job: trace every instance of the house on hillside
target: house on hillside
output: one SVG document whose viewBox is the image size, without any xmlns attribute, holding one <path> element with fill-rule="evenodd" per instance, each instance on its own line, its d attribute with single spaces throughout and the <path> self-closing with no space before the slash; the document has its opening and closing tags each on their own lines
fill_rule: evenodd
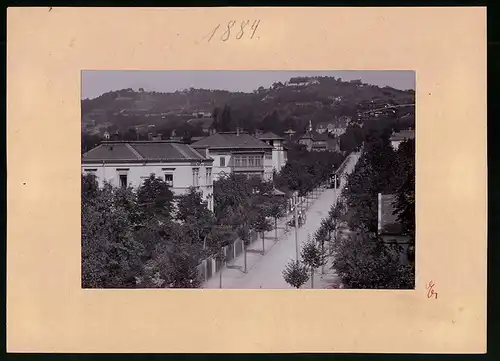
<svg viewBox="0 0 500 361">
<path fill-rule="evenodd" d="M 409 236 L 404 234 L 404 230 L 402 225 L 399 221 L 396 206 L 396 195 L 392 194 L 384 194 L 378 193 L 378 234 L 385 244 L 397 247 L 400 251 L 401 261 L 406 262 L 413 257 L 414 250 Z"/>
<path fill-rule="evenodd" d="M 312 151 L 325 151 L 336 152 L 340 151 L 340 145 L 339 138 L 330 134 L 320 133 L 321 134 L 316 133 L 312 133 Z"/>
<path fill-rule="evenodd" d="M 407 130 L 403 130 L 399 132 L 393 132 L 393 133 L 390 138 L 391 145 L 395 151 L 398 149 L 400 144 L 405 141 L 409 139 L 415 139 L 415 131 L 411 128 Z"/>
<path fill-rule="evenodd" d="M 238 128 L 236 132 L 221 132 L 211 135 L 191 144 L 192 147 L 205 156 L 213 159 L 214 178 L 217 179 L 226 174 L 235 173 L 250 176 L 259 176 L 265 180 L 271 180 L 273 165 L 272 154 L 274 147 Z"/>
<path fill-rule="evenodd" d="M 188 124 L 195 127 L 200 127 L 204 133 L 209 134 L 211 134 L 210 135 L 215 133 L 214 123 L 214 119 L 212 118 L 206 118 L 201 117 L 203 118 L 196 118 L 190 119 L 187 121 L 187 125 Z"/>
<path fill-rule="evenodd" d="M 115 186 L 125 187 L 129 186 L 137 188 L 152 174 L 165 180 L 174 194 L 179 195 L 183 194 L 191 187 L 195 187 L 202 192 L 204 198 L 207 202 L 209 210 L 213 210 L 213 189 L 212 168 L 213 160 L 201 154 L 189 145 L 170 141 L 104 141 L 98 146 L 83 154 L 81 163 L 82 173 L 95 175 L 100 186 L 106 181 Z"/>
<path fill-rule="evenodd" d="M 304 145 L 308 151 L 311 151 L 313 147 L 314 139 L 312 135 L 309 131 L 306 131 L 299 139 L 299 144 Z"/>
<path fill-rule="evenodd" d="M 305 77 L 295 77 L 297 78 L 292 78 L 287 82 L 285 84 L 286 86 L 293 87 L 301 87 L 308 86 L 316 84 L 319 84 L 319 80 Z"/>
<path fill-rule="evenodd" d="M 211 112 L 203 111 L 194 111 L 196 112 L 192 112 L 192 116 L 193 116 L 197 118 L 210 118 L 212 117 L 212 113 Z"/>
<path fill-rule="evenodd" d="M 271 158 L 272 160 L 272 164 L 274 171 L 279 172 L 287 162 L 287 147 L 283 145 L 284 138 L 277 135 L 271 132 L 266 133 L 257 135 L 257 138 L 273 147 Z M 268 158 L 269 156 L 267 153 L 266 155 Z"/>
<path fill-rule="evenodd" d="M 346 116 L 341 116 L 330 121 L 322 122 L 316 124 L 316 132 L 321 134 L 326 133 L 332 134 L 336 136 L 340 136 L 346 132 L 347 128 L 351 122 L 351 118 Z"/>
</svg>

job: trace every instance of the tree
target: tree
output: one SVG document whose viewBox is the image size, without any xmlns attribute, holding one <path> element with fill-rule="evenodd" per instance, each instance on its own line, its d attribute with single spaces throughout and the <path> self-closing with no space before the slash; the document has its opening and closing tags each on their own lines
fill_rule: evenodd
<svg viewBox="0 0 500 361">
<path fill-rule="evenodd" d="M 192 218 L 206 221 L 209 224 L 212 219 L 212 212 L 208 209 L 207 202 L 203 200 L 203 194 L 194 187 L 189 187 L 188 192 L 178 197 L 177 202 L 177 206 L 176 219 L 185 222 L 190 218 Z"/>
<path fill-rule="evenodd" d="M 262 212 L 258 212 L 253 220 L 251 227 L 258 233 L 260 233 L 262 238 L 262 242 L 263 248 L 262 253 L 264 256 L 265 252 L 265 232 L 270 231 L 273 229 L 273 228 L 270 222 L 267 218 L 266 213 Z"/>
<path fill-rule="evenodd" d="M 375 235 L 359 231 L 344 239 L 339 239 L 335 245 L 335 250 L 336 254 L 333 260 L 333 267 L 341 279 L 345 288 L 378 289 L 410 289 L 414 287 L 414 273 L 411 265 L 404 265 L 399 262 L 399 254 L 386 246 L 383 242 L 375 237 Z"/>
<path fill-rule="evenodd" d="M 237 234 L 243 243 L 244 259 L 244 272 L 247 273 L 247 248 L 250 242 L 251 236 L 251 230 L 249 226 L 248 222 L 243 222 L 237 229 Z"/>
<path fill-rule="evenodd" d="M 286 200 L 281 197 L 273 197 L 273 200 L 270 205 L 268 209 L 268 214 L 274 219 L 275 239 L 276 243 L 278 241 L 277 230 L 277 220 L 285 215 L 286 205 Z"/>
<path fill-rule="evenodd" d="M 123 140 L 130 141 L 138 140 L 138 136 L 137 132 L 135 128 L 129 128 L 123 135 Z"/>
<path fill-rule="evenodd" d="M 311 273 L 311 288 L 314 288 L 314 273 L 315 269 L 321 266 L 324 262 L 324 254 L 318 246 L 315 240 L 308 239 L 308 240 L 303 246 L 301 251 L 301 255 L 303 262 L 309 269 Z"/>
<path fill-rule="evenodd" d="M 142 258 L 144 250 L 142 244 L 133 238 L 133 227 L 128 216 L 127 210 L 117 201 L 116 189 L 109 184 L 105 184 L 103 189 L 99 190 L 93 200 L 82 204 L 82 288 L 136 288 L 136 278 L 142 274 L 143 270 Z"/>
<path fill-rule="evenodd" d="M 324 266 L 326 262 L 326 258 L 327 253 L 325 247 L 325 243 L 330 241 L 329 235 L 329 231 L 330 231 L 328 224 L 330 219 L 326 218 L 322 220 L 322 222 L 320 228 L 316 231 L 314 235 L 314 239 L 320 244 L 321 253 L 325 259 L 325 263 L 324 261 L 321 266 L 322 266 L 321 272 L 323 275 L 324 271 Z"/>
<path fill-rule="evenodd" d="M 85 204 L 92 200 L 96 198 L 99 192 L 99 188 L 96 176 L 93 173 L 87 174 L 81 176 L 81 180 L 82 204 Z"/>
<path fill-rule="evenodd" d="M 144 215 L 148 218 L 155 218 L 161 221 L 161 220 L 170 219 L 173 208 L 173 194 L 170 190 L 168 184 L 163 179 L 155 177 L 152 173 L 149 178 L 145 179 L 142 185 L 139 187 L 137 195 L 139 204 L 144 210 Z"/>
<path fill-rule="evenodd" d="M 203 246 L 198 240 L 191 237 L 190 232 L 187 232 L 185 226 L 171 221 L 162 226 L 165 227 L 164 238 L 163 242 L 158 244 L 155 251 L 156 255 L 155 260 L 156 267 L 165 281 L 166 287 L 171 288 L 198 288 L 201 284 L 201 280 L 199 276 L 198 267 L 203 255 Z"/>
<path fill-rule="evenodd" d="M 218 131 L 226 132 L 231 130 L 232 121 L 231 114 L 231 110 L 229 106 L 225 105 L 222 110 L 222 112 L 220 118 L 220 124 L 218 124 L 219 128 Z"/>
<path fill-rule="evenodd" d="M 234 241 L 235 235 L 233 229 L 228 225 L 214 225 L 211 230 L 207 237 L 207 244 L 210 254 L 214 256 L 219 265 L 220 269 L 219 274 L 220 288 L 222 288 L 222 274 L 224 265 L 226 258 L 224 252 L 224 247 L 225 247 Z"/>
<path fill-rule="evenodd" d="M 308 280 L 308 276 L 307 267 L 298 260 L 293 260 L 286 264 L 285 268 L 282 273 L 285 281 L 290 285 L 298 289 Z"/>
</svg>

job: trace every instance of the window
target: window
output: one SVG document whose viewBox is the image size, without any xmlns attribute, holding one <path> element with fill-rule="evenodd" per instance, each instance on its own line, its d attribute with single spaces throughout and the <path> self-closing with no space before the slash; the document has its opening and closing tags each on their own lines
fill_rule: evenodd
<svg viewBox="0 0 500 361">
<path fill-rule="evenodd" d="M 269 142 L 270 146 L 274 146 L 274 140 L 270 140 Z"/>
<path fill-rule="evenodd" d="M 220 158 L 220 167 L 225 167 L 225 158 L 226 157 L 222 156 Z"/>
<path fill-rule="evenodd" d="M 246 156 L 242 156 L 241 159 L 241 166 L 243 167 L 247 167 L 248 165 L 248 157 Z"/>
<path fill-rule="evenodd" d="M 119 177 L 120 186 L 124 188 L 128 187 L 127 186 L 127 174 L 120 174 Z"/>
<path fill-rule="evenodd" d="M 193 168 L 193 186 L 197 187 L 199 184 L 199 168 Z"/>
<path fill-rule="evenodd" d="M 211 185 L 212 183 L 212 170 L 211 168 L 207 168 L 206 171 L 206 181 L 207 185 Z"/>
<path fill-rule="evenodd" d="M 272 154 L 270 153 L 266 153 L 265 156 L 266 159 L 272 159 Z"/>
<path fill-rule="evenodd" d="M 255 158 L 254 156 L 250 156 L 249 159 L 249 167 L 254 167 L 255 165 Z"/>
<path fill-rule="evenodd" d="M 239 156 L 234 156 L 234 165 L 237 167 L 241 167 L 241 157 Z"/>
<path fill-rule="evenodd" d="M 169 187 L 173 187 L 173 174 L 165 174 L 165 181 Z"/>
<path fill-rule="evenodd" d="M 262 157 L 260 156 L 256 156 L 255 159 L 255 163 L 257 167 L 263 166 L 262 165 Z"/>
</svg>

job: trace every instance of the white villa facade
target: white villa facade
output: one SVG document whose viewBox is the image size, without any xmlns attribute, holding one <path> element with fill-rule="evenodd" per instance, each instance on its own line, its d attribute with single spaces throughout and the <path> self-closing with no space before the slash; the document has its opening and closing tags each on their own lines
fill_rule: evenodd
<svg viewBox="0 0 500 361">
<path fill-rule="evenodd" d="M 409 130 L 404 130 L 399 132 L 395 132 L 391 135 L 390 139 L 391 145 L 394 150 L 398 150 L 399 147 L 401 143 L 409 139 L 414 139 L 415 137 L 415 131 L 411 129 L 407 129 Z"/>
<path fill-rule="evenodd" d="M 245 132 L 239 131 L 234 132 L 219 132 L 204 138 L 190 145 L 201 154 L 208 158 L 213 158 L 213 174 L 214 180 L 231 173 L 241 174 L 249 176 L 258 176 L 265 180 L 272 180 L 273 168 L 273 147 L 268 144 Z"/>
<path fill-rule="evenodd" d="M 287 162 L 287 150 L 284 144 L 284 138 L 277 135 L 271 132 L 266 133 L 258 136 L 257 138 L 273 147 L 272 152 L 271 161 L 272 159 L 272 167 L 274 171 L 278 172 L 284 167 Z"/>
<path fill-rule="evenodd" d="M 190 187 L 194 187 L 201 191 L 209 209 L 213 211 L 213 181 L 212 168 L 213 160 L 204 156 L 186 144 L 169 141 L 108 141 L 89 151 L 82 156 L 82 173 L 95 175 L 100 186 L 106 181 L 115 186 L 138 188 L 152 173 L 166 181 L 174 195 L 185 194 Z"/>
</svg>

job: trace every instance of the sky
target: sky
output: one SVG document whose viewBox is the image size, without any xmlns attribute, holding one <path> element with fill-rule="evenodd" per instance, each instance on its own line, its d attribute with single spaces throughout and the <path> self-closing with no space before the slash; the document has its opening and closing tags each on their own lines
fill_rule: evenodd
<svg viewBox="0 0 500 361">
<path fill-rule="evenodd" d="M 145 91 L 172 92 L 189 88 L 199 88 L 251 92 L 261 86 L 268 88 L 275 82 L 282 81 L 288 81 L 291 77 L 304 76 L 329 76 L 349 81 L 359 79 L 365 83 L 381 86 L 390 86 L 397 89 L 415 89 L 415 75 L 414 71 L 359 70 L 355 71 L 266 71 L 259 70 L 237 71 L 167 71 L 123 70 L 91 70 L 82 72 L 82 99 L 94 98 L 106 92 L 129 88 L 136 90 L 143 87 Z"/>
</svg>

